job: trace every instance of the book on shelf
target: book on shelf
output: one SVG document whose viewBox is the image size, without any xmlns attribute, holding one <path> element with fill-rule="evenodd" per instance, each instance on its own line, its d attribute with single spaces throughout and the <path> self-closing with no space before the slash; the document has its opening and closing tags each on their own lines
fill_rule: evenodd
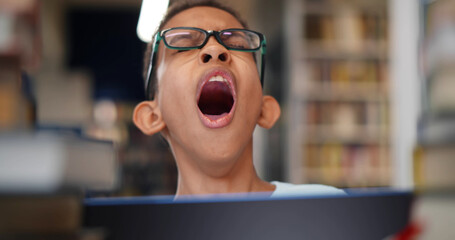
<svg viewBox="0 0 455 240">
<path fill-rule="evenodd" d="M 455 113 L 455 94 L 452 93 L 455 88 L 455 80 L 454 82 L 455 74 L 455 52 L 451 63 L 445 66 L 441 66 L 431 74 L 433 75 L 427 79 L 428 83 L 428 93 L 429 99 L 428 99 L 430 111 L 437 113 L 439 112 L 444 113 L 450 112 Z M 455 39 L 455 33 L 454 36 Z"/>
<path fill-rule="evenodd" d="M 71 233 L 78 231 L 82 218 L 82 197 L 74 194 L 48 194 L 44 195 L 16 195 L 0 196 L 0 236 L 5 235 L 31 235 L 48 234 Z"/>
<path fill-rule="evenodd" d="M 0 29 L 0 57 L 11 58 L 18 57 L 22 68 L 33 69 L 37 67 L 39 63 L 41 51 L 41 37 L 39 29 L 40 18 L 40 1 L 34 0 L 29 0 L 25 1 L 0 1 L 0 20 L 1 24 Z"/>
<path fill-rule="evenodd" d="M 379 83 L 384 81 L 381 67 L 386 63 L 384 60 L 369 58 L 362 59 L 336 58 L 327 58 L 325 59 L 306 59 L 304 62 L 305 66 L 309 72 L 308 77 L 318 82 L 332 82 L 334 83 L 338 81 L 354 83 L 366 83 L 370 82 Z"/>
<path fill-rule="evenodd" d="M 307 101 L 304 106 L 305 112 L 304 112 L 306 120 L 303 124 L 312 126 L 313 125 L 326 125 L 355 126 L 376 126 L 387 125 L 389 121 L 386 121 L 387 115 L 387 107 L 384 107 L 382 103 L 361 101 Z"/>
<path fill-rule="evenodd" d="M 424 4 L 424 20 L 422 46 L 422 63 L 424 79 L 423 86 L 424 93 L 422 97 L 424 101 L 426 114 L 437 115 L 441 113 L 446 115 L 455 113 L 455 98 L 453 92 L 453 88 L 455 88 L 455 81 L 453 81 L 455 74 L 455 45 L 453 44 L 455 37 L 455 18 L 453 17 L 455 13 L 455 3 L 452 1 L 436 1 L 438 2 Z"/>
<path fill-rule="evenodd" d="M 0 131 L 6 130 L 31 128 L 34 122 L 34 103 L 25 92 L 23 86 L 28 79 L 23 79 L 20 61 L 18 56 L 14 57 L 5 57 L 0 55 Z"/>
<path fill-rule="evenodd" d="M 0 1 L 0 104 L 0 131 L 6 130 L 32 128 L 34 121 L 34 103 L 24 91 L 28 86 L 29 81 L 23 77 L 23 70 L 34 70 L 38 66 L 40 58 L 40 40 L 39 21 L 40 3 L 36 0 L 31 0 L 27 1 Z"/>
<path fill-rule="evenodd" d="M 0 195 L 0 239 L 5 240 L 47 240 L 51 239 L 66 240 L 103 240 L 106 234 L 102 229 L 88 229 L 82 227 L 83 213 L 82 195 L 71 193 L 54 193 L 52 194 L 34 194 L 4 195 Z"/>
<path fill-rule="evenodd" d="M 80 188 L 92 190 L 109 190 L 115 188 L 117 181 L 118 168 L 114 146 L 111 142 L 99 141 L 72 136 L 57 135 L 50 133 L 22 133 L 13 132 L 0 134 L 0 192 L 9 193 L 51 193 L 63 188 Z"/>
<path fill-rule="evenodd" d="M 314 5 L 304 6 L 304 19 L 303 17 L 304 38 L 308 41 L 314 44 L 319 44 L 327 50 L 332 51 L 337 50 L 341 50 L 345 52 L 355 53 L 359 53 L 365 50 L 372 50 L 378 46 L 385 47 L 387 36 L 387 9 L 384 7 L 380 8 L 375 11 L 366 11 L 354 5 L 343 5 L 335 9 L 332 5 L 320 6 L 321 10 L 314 10 L 318 8 Z"/>
<path fill-rule="evenodd" d="M 452 191 L 455 190 L 455 149 L 454 144 L 446 143 L 442 144 L 422 144 L 417 147 L 414 152 L 414 179 L 417 190 L 432 191 L 444 191 L 448 190 Z"/>
<path fill-rule="evenodd" d="M 307 182 L 314 183 L 322 183 L 343 187 L 386 186 L 390 184 L 390 164 L 388 156 L 388 148 L 377 144 L 360 144 L 330 143 L 318 144 L 305 144 L 304 149 L 305 154 L 304 159 L 304 174 Z"/>
</svg>

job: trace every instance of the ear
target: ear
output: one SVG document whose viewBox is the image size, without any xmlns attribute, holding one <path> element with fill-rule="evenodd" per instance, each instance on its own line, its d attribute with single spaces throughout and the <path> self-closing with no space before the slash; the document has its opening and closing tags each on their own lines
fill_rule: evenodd
<svg viewBox="0 0 455 240">
<path fill-rule="evenodd" d="M 143 101 L 136 106 L 134 110 L 133 117 L 133 122 L 144 134 L 148 135 L 152 135 L 163 130 L 166 126 L 165 122 L 163 121 L 161 113 L 156 101 Z"/>
<path fill-rule="evenodd" d="M 269 129 L 274 125 L 280 116 L 281 112 L 280 106 L 279 105 L 275 98 L 271 96 L 263 96 L 261 113 L 257 122 L 260 126 L 264 128 Z"/>
</svg>

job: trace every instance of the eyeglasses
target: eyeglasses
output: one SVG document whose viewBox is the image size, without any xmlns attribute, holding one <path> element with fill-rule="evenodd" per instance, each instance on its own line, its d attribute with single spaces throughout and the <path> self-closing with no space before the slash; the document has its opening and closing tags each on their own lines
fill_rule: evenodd
<svg viewBox="0 0 455 240">
<path fill-rule="evenodd" d="M 263 34 L 251 30 L 243 29 L 227 29 L 220 31 L 215 31 L 211 30 L 207 31 L 203 29 L 191 27 L 177 27 L 164 30 L 157 33 L 154 38 L 155 40 L 152 47 L 152 52 L 146 80 L 146 96 L 150 96 L 150 80 L 155 63 L 156 54 L 157 54 L 160 41 L 162 40 L 167 48 L 178 50 L 185 50 L 200 49 L 204 47 L 212 35 L 214 36 L 218 43 L 227 48 L 225 49 L 246 52 L 254 52 L 261 49 L 261 85 L 263 85 L 264 70 L 265 64 L 266 44 L 266 40 Z"/>
<path fill-rule="evenodd" d="M 202 29 L 189 27 L 180 27 L 176 28 L 173 28 L 162 31 L 157 37 L 162 39 L 167 47 L 171 49 L 185 50 L 198 49 L 202 48 L 208 41 L 209 37 L 213 35 L 219 43 L 229 50 L 233 50 L 249 52 L 253 52 L 259 50 L 264 40 L 264 36 L 260 33 L 244 29 L 228 29 L 220 31 L 207 31 Z"/>
</svg>

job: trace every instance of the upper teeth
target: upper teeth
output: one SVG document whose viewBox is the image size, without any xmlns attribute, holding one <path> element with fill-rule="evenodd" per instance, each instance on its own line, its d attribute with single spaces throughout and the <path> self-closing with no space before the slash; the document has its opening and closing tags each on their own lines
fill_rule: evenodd
<svg viewBox="0 0 455 240">
<path fill-rule="evenodd" d="M 221 76 L 217 75 L 218 76 L 214 76 L 210 78 L 209 82 L 215 82 L 213 81 L 220 82 L 226 82 L 227 84 L 227 80 L 225 79 Z"/>
</svg>

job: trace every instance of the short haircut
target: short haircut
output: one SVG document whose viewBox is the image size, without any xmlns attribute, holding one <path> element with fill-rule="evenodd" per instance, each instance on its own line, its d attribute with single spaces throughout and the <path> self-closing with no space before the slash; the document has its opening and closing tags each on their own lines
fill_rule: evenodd
<svg viewBox="0 0 455 240">
<path fill-rule="evenodd" d="M 218 2 L 214 0 L 178 0 L 170 5 L 168 9 L 166 14 L 162 20 L 157 30 L 153 36 L 155 36 L 157 32 L 161 31 L 168 21 L 174 17 L 174 16 L 183 11 L 195 7 L 199 7 L 203 6 L 216 8 L 224 11 L 230 14 L 239 21 L 243 28 L 248 28 L 246 23 L 235 10 Z M 156 71 L 151 71 L 150 81 L 151 82 L 147 83 L 147 79 L 148 69 L 150 63 L 152 51 L 152 46 L 154 39 L 147 44 L 147 46 L 144 57 L 144 62 L 143 75 L 145 84 L 149 84 L 149 92 L 145 92 L 151 96 L 146 96 L 147 99 L 153 99 L 158 87 L 157 80 Z M 144 87 L 147 89 L 147 86 Z"/>
</svg>

